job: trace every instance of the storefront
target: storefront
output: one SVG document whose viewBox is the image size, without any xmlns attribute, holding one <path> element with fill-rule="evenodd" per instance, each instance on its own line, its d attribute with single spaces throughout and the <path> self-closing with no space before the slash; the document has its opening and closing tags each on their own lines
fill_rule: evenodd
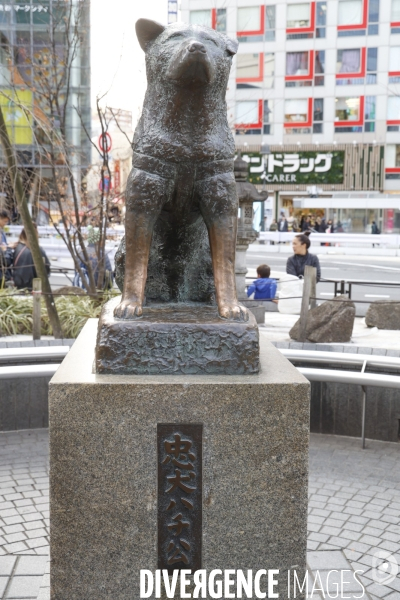
<svg viewBox="0 0 400 600">
<path fill-rule="evenodd" d="M 242 156 L 249 164 L 249 180 L 270 194 L 269 203 L 256 216 L 254 224 L 256 228 L 268 229 L 273 218 L 278 219 L 282 211 L 288 220 L 290 228 L 298 228 L 301 218 L 311 216 L 311 222 L 316 224 L 321 218 L 332 219 L 343 231 L 370 232 L 371 222 L 375 220 L 382 232 L 400 232 L 400 212 L 396 202 L 390 204 L 391 195 L 383 193 L 385 181 L 384 146 L 376 144 L 356 144 L 321 146 L 299 144 L 294 146 L 241 146 Z M 357 206 L 352 201 L 355 193 L 358 199 Z M 373 206 L 366 201 L 372 197 Z"/>
</svg>

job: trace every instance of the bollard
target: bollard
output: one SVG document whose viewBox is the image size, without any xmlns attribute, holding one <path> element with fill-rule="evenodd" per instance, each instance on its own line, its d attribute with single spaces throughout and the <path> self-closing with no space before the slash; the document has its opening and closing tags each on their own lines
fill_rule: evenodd
<svg viewBox="0 0 400 600">
<path fill-rule="evenodd" d="M 310 307 L 310 296 L 316 296 L 316 268 L 311 266 L 306 266 L 304 273 L 304 283 L 302 300 L 300 316 L 300 326 L 299 341 L 304 342 L 306 341 L 307 324 L 309 307 Z M 315 303 L 316 306 L 316 300 Z"/>
<path fill-rule="evenodd" d="M 33 296 L 33 340 L 40 340 L 41 336 L 41 293 L 42 287 L 40 278 L 33 278 L 33 288 L 32 292 Z"/>
</svg>

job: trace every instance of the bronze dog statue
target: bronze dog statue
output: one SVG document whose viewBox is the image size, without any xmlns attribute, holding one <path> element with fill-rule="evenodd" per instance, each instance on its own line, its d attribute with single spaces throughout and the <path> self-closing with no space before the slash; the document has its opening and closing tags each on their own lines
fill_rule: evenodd
<svg viewBox="0 0 400 600">
<path fill-rule="evenodd" d="M 141 19 L 136 22 L 137 37 L 145 53 L 148 84 L 142 115 L 135 132 L 133 143 L 133 167 L 128 180 L 126 195 L 125 239 L 116 257 L 117 282 L 123 291 L 122 300 L 113 313 L 117 318 L 128 319 L 142 316 L 143 300 L 177 302 L 211 302 L 216 301 L 220 318 L 248 321 L 248 311 L 237 300 L 235 278 L 235 252 L 238 204 L 233 168 L 235 145 L 228 123 L 225 96 L 232 59 L 237 50 L 237 42 L 209 28 L 176 23 L 167 27 L 151 20 Z"/>
</svg>

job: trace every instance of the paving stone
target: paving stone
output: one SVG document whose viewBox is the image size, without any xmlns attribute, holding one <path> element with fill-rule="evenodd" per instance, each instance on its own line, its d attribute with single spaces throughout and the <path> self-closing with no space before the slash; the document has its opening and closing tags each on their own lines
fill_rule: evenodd
<svg viewBox="0 0 400 600">
<path fill-rule="evenodd" d="M 35 556 L 21 556 L 19 560 L 15 571 L 15 575 L 38 575 L 42 576 L 44 574 L 46 566 L 48 561 L 47 557 Z"/>
<path fill-rule="evenodd" d="M 7 576 L 11 575 L 13 569 L 15 564 L 16 560 L 14 556 L 1 556 L 0 559 L 0 576 Z"/>
<path fill-rule="evenodd" d="M 30 599 L 32 598 L 36 600 L 39 590 L 42 578 L 42 576 L 14 576 L 13 578 L 6 596 L 7 599 Z"/>
</svg>

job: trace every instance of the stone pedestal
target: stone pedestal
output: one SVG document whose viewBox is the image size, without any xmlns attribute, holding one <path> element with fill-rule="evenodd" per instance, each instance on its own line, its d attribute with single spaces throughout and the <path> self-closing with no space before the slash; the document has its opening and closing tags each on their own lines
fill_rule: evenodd
<svg viewBox="0 0 400 600">
<path fill-rule="evenodd" d="M 295 568 L 300 580 L 306 564 L 308 449 L 309 427 L 309 383 L 269 342 L 261 343 L 261 372 L 253 375 L 100 375 L 93 372 L 97 321 L 90 319 L 50 384 L 51 528 L 51 600 L 138 600 L 140 568 L 155 571 L 158 567 L 157 503 L 158 499 L 158 425 L 167 424 L 194 424 L 202 426 L 202 523 L 201 530 L 202 546 L 201 565 L 209 574 L 212 569 L 253 569 L 279 569 L 279 598 L 287 598 L 287 570 Z"/>
<path fill-rule="evenodd" d="M 120 300 L 120 296 L 109 301 L 103 308 L 99 322 L 96 350 L 96 369 L 98 373 L 151 375 L 156 374 L 244 374 L 257 373 L 259 369 L 259 334 L 255 318 L 251 312 L 248 322 L 230 321 L 219 318 L 217 307 L 199 303 L 177 304 L 155 304 L 143 307 L 143 315 L 140 319 L 128 320 L 116 319 L 113 313 Z"/>
</svg>

